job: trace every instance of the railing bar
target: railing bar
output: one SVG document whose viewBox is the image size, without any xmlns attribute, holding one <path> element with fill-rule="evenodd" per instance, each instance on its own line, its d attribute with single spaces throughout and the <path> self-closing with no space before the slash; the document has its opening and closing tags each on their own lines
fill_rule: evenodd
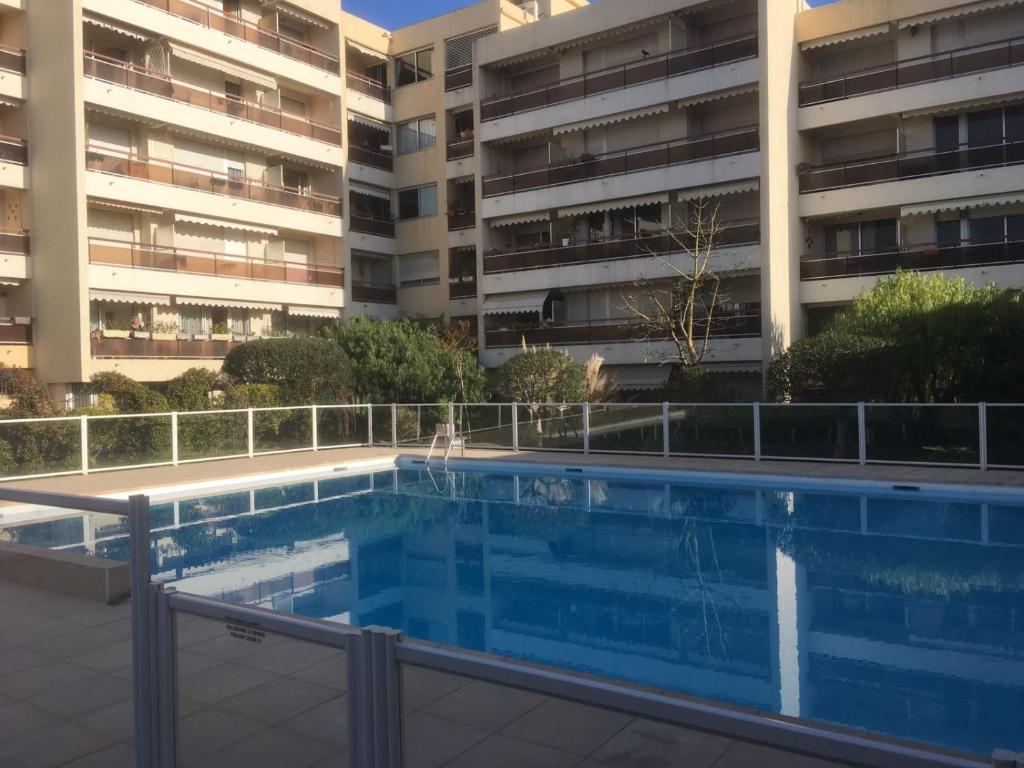
<svg viewBox="0 0 1024 768">
<path fill-rule="evenodd" d="M 8 501 L 50 507 L 105 514 L 112 514 L 127 517 L 130 512 L 131 506 L 130 501 L 99 496 L 90 496 L 51 492 L 36 491 L 19 489 L 0 485 L 0 501 Z"/>
</svg>

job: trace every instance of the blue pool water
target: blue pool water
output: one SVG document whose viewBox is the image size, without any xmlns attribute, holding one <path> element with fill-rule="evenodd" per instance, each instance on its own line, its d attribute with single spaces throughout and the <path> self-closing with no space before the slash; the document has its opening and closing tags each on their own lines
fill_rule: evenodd
<svg viewBox="0 0 1024 768">
<path fill-rule="evenodd" d="M 657 686 L 686 693 L 985 754 L 998 747 L 1024 751 L 1024 504 L 971 502 L 898 491 L 878 495 L 586 476 L 425 472 L 407 468 L 160 504 L 153 508 L 153 569 L 158 578 L 189 591 L 352 624 L 393 626 L 415 637 Z M 127 559 L 127 543 L 117 522 L 91 525 L 73 517 L 7 530 L 20 541 Z"/>
</svg>

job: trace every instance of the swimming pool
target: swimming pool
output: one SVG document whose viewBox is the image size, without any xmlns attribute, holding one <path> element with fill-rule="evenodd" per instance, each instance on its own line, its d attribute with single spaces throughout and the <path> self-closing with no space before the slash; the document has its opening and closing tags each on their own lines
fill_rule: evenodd
<svg viewBox="0 0 1024 768">
<path fill-rule="evenodd" d="M 899 490 L 810 487 L 764 479 L 698 480 L 616 473 L 526 470 L 445 472 L 407 464 L 397 468 L 153 504 L 153 576 L 185 591 L 358 625 L 393 626 L 414 637 L 612 677 L 747 706 L 985 754 L 995 748 L 1024 749 L 1024 498 Z M 8 529 L 19 542 L 128 559 L 122 521 L 77 516 Z"/>
</svg>

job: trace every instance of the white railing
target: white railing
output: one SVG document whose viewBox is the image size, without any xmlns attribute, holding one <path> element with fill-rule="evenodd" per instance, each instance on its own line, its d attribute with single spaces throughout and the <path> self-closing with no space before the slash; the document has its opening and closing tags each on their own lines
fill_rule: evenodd
<svg viewBox="0 0 1024 768">
<path fill-rule="evenodd" d="M 510 403 L 466 404 L 435 403 L 290 406 L 206 411 L 67 416 L 44 419 L 0 419 L 0 478 L 8 480 L 180 464 L 212 460 L 361 446 L 428 447 L 439 423 L 453 425 L 466 447 L 518 451 L 559 451 L 587 454 L 620 454 L 876 464 L 913 464 L 979 468 L 1024 468 L 1024 404 L 756 403 L 582 403 L 538 404 Z"/>
</svg>

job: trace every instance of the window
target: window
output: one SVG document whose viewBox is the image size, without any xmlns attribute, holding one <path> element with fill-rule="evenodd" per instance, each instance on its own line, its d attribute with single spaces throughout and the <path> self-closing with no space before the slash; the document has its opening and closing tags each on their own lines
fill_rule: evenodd
<svg viewBox="0 0 1024 768">
<path fill-rule="evenodd" d="M 209 328 L 208 317 L 202 307 L 186 306 L 179 307 L 180 321 L 180 332 L 187 334 L 200 334 L 207 333 Z"/>
<path fill-rule="evenodd" d="M 286 168 L 283 171 L 283 186 L 290 189 L 298 190 L 303 193 L 307 193 L 309 189 L 308 175 L 304 172 Z"/>
<path fill-rule="evenodd" d="M 981 244 L 1003 242 L 1005 233 L 1005 220 L 1003 216 L 990 216 L 969 219 L 970 244 Z"/>
<path fill-rule="evenodd" d="M 436 143 L 437 132 L 435 116 L 422 118 L 398 125 L 397 130 L 398 141 L 397 154 L 401 155 L 413 153 L 434 147 Z"/>
<path fill-rule="evenodd" d="M 230 314 L 229 326 L 231 334 L 240 335 L 249 335 L 251 325 L 248 310 L 242 309 L 233 309 Z"/>
<path fill-rule="evenodd" d="M 241 18 L 241 5 L 240 0 L 223 0 L 222 5 L 222 11 L 225 16 L 237 18 Z"/>
<path fill-rule="evenodd" d="M 281 37 L 303 43 L 306 38 L 306 34 L 304 30 L 278 22 L 278 32 Z"/>
<path fill-rule="evenodd" d="M 433 216 L 437 215 L 437 188 L 435 184 L 422 187 L 398 191 L 399 219 L 409 219 Z"/>
<path fill-rule="evenodd" d="M 416 253 L 399 255 L 399 277 L 400 283 L 403 287 L 408 286 L 425 285 L 438 283 L 440 278 L 439 263 L 439 251 Z"/>
<path fill-rule="evenodd" d="M 825 250 L 827 254 L 859 254 L 882 253 L 896 250 L 898 246 L 898 225 L 896 219 L 888 219 L 827 226 L 825 230 Z"/>
<path fill-rule="evenodd" d="M 227 80 L 224 83 L 224 93 L 228 100 L 233 101 L 241 101 L 242 97 L 242 87 L 240 83 Z"/>
<path fill-rule="evenodd" d="M 396 57 L 396 82 L 398 86 L 408 85 L 431 79 L 433 75 L 433 48 L 428 48 L 418 51 L 412 52 Z"/>
</svg>

